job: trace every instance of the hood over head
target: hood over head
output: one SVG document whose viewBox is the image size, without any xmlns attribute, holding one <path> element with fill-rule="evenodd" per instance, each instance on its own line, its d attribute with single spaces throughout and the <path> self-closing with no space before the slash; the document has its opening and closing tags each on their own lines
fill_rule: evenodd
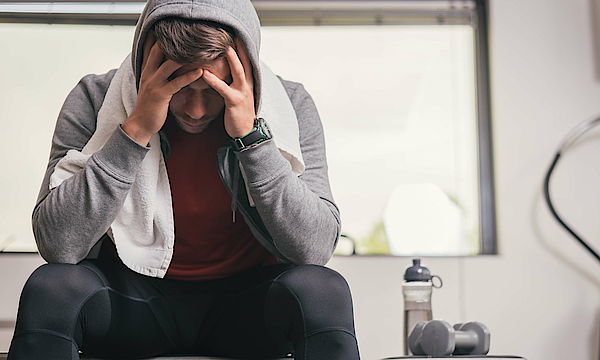
<svg viewBox="0 0 600 360">
<path fill-rule="evenodd" d="M 258 16 L 250 0 L 149 0 L 146 5 L 137 23 L 132 52 L 132 63 L 136 80 L 136 86 L 139 85 L 143 55 L 143 46 L 148 32 L 158 20 L 169 17 L 176 17 L 193 20 L 212 21 L 232 28 L 236 37 L 240 39 L 248 55 L 253 67 L 255 102 L 257 113 L 261 91 L 261 78 L 259 62 L 260 36 L 260 24 Z"/>
</svg>

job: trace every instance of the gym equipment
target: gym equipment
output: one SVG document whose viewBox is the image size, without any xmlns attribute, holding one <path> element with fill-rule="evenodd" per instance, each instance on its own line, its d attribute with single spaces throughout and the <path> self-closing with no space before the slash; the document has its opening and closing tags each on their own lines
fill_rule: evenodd
<svg viewBox="0 0 600 360">
<path fill-rule="evenodd" d="M 420 259 L 413 259 L 413 266 L 407 268 L 404 277 L 404 281 L 402 285 L 404 300 L 404 334 L 405 338 L 404 345 L 404 355 L 410 355 L 408 344 L 409 331 L 419 322 L 432 320 L 432 309 L 431 304 L 432 288 L 439 288 L 443 285 L 440 277 L 436 275 L 431 275 L 428 268 L 421 266 Z M 437 277 L 440 282 L 439 287 L 433 284 L 433 277 Z"/>
<path fill-rule="evenodd" d="M 489 352 L 490 344 L 490 332 L 483 324 L 476 322 L 469 322 L 452 326 L 446 322 L 441 320 L 434 320 L 426 322 L 424 321 L 416 324 L 409 335 L 408 340 L 411 351 L 415 355 L 442 356 L 454 354 L 457 355 L 485 355 Z"/>
</svg>

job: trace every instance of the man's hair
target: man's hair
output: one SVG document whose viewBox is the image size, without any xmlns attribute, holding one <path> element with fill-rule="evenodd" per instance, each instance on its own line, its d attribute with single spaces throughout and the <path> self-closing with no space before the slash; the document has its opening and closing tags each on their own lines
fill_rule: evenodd
<svg viewBox="0 0 600 360">
<path fill-rule="evenodd" d="M 230 46 L 235 48 L 233 31 L 228 27 L 213 22 L 183 19 L 181 18 L 165 18 L 154 24 L 154 32 L 160 48 L 165 54 L 167 58 L 181 64 L 186 64 L 198 62 L 210 62 L 218 59 L 224 56 L 226 51 Z"/>
</svg>

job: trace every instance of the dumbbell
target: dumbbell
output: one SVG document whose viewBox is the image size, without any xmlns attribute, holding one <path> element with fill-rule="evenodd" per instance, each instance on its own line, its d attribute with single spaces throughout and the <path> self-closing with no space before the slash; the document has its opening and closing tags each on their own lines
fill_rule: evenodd
<svg viewBox="0 0 600 360">
<path fill-rule="evenodd" d="M 490 342 L 490 332 L 483 324 L 476 322 L 470 322 L 463 324 L 457 324 L 453 327 L 445 321 L 439 320 L 434 320 L 427 322 L 422 321 L 416 324 L 412 330 L 408 338 L 410 349 L 414 355 L 445 356 L 453 354 L 458 355 L 485 355 L 489 352 Z"/>
</svg>

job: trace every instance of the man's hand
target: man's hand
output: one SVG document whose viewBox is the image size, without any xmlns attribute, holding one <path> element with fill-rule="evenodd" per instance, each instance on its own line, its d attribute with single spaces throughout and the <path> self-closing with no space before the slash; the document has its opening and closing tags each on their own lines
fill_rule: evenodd
<svg viewBox="0 0 600 360">
<path fill-rule="evenodd" d="M 186 73 L 169 81 L 169 77 L 182 66 L 171 60 L 164 61 L 164 54 L 155 41 L 154 35 L 151 31 L 145 40 L 144 53 L 137 101 L 134 109 L 121 126 L 124 132 L 141 145 L 146 146 L 153 135 L 161 129 L 166 120 L 171 99 L 174 94 L 184 87 L 195 81 L 203 75 L 203 69 L 197 69 Z"/>
<path fill-rule="evenodd" d="M 234 49 L 230 47 L 226 52 L 226 56 L 231 72 L 233 82 L 229 85 L 214 74 L 205 69 L 203 72 L 203 77 L 207 84 L 213 88 L 223 97 L 225 105 L 224 122 L 225 128 L 228 135 L 234 138 L 241 137 L 248 134 L 253 128 L 256 115 L 254 104 L 253 84 L 252 66 L 241 42 L 236 37 L 235 41 L 239 56 Z"/>
</svg>

